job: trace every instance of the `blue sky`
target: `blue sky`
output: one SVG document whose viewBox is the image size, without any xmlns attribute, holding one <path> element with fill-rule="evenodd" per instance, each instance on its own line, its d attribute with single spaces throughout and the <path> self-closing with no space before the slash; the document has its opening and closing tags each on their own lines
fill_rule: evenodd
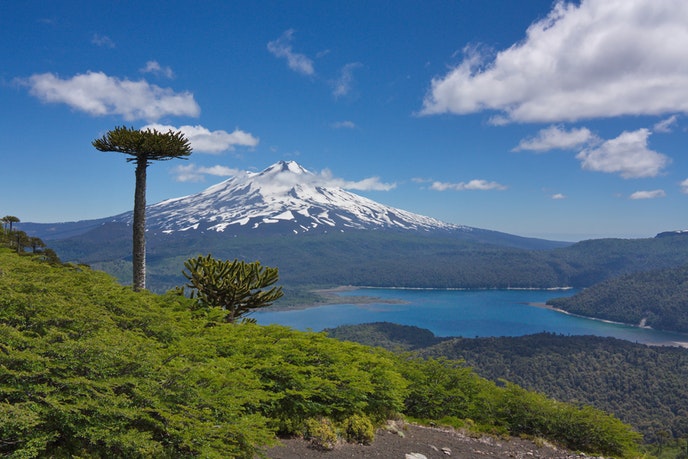
<svg viewBox="0 0 688 459">
<path fill-rule="evenodd" d="M 536 237 L 571 241 L 602 237 L 650 237 L 663 230 L 685 229 L 688 198 L 688 50 L 688 4 L 683 0 L 589 0 L 574 2 L 492 0 L 306 1 L 159 1 L 9 1 L 0 3 L 0 158 L 0 213 L 33 222 L 71 221 L 111 216 L 133 208 L 134 169 L 122 154 L 98 152 L 90 142 L 118 125 L 182 130 L 195 149 L 188 161 L 175 160 L 152 164 L 148 172 L 148 203 L 195 193 L 242 170 L 259 171 L 280 160 L 294 160 L 323 179 L 383 203 L 454 223 Z"/>
</svg>

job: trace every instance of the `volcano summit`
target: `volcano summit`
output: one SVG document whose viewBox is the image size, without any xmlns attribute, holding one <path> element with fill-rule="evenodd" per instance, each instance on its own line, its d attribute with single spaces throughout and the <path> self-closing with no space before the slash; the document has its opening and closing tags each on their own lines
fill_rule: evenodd
<svg viewBox="0 0 688 459">
<path fill-rule="evenodd" d="M 424 231 L 471 230 L 471 228 L 442 222 L 435 219 L 387 206 L 347 191 L 339 187 L 327 187 L 322 177 L 307 170 L 294 161 L 281 161 L 257 173 L 245 172 L 212 186 L 197 194 L 167 200 L 147 207 L 147 228 L 149 232 L 168 233 L 193 230 L 222 232 L 232 234 L 250 231 L 264 231 L 272 233 L 294 233 L 340 231 L 355 229 L 382 229 Z M 110 221 L 131 223 L 132 213 L 128 212 L 114 217 Z"/>
</svg>

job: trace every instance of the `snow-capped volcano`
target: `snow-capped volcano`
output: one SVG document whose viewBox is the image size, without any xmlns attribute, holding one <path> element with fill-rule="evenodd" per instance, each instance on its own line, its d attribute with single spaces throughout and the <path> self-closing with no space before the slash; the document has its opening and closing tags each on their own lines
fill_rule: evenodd
<svg viewBox="0 0 688 459">
<path fill-rule="evenodd" d="M 442 230 L 470 229 L 384 205 L 337 187 L 327 186 L 323 176 L 312 173 L 293 161 L 281 161 L 258 173 L 246 172 L 212 186 L 200 193 L 184 197 L 167 200 L 147 207 L 147 221 L 146 226 L 148 231 L 169 233 L 194 230 L 234 233 L 250 230 L 269 230 L 294 233 L 332 231 L 351 229 L 387 229 L 427 231 Z M 132 218 L 132 212 L 115 216 L 112 220 L 129 223 Z"/>
</svg>

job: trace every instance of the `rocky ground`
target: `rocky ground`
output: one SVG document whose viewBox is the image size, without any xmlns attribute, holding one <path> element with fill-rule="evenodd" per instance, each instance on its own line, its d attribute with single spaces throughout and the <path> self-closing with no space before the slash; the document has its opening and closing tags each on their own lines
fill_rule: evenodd
<svg viewBox="0 0 688 459">
<path fill-rule="evenodd" d="M 456 430 L 435 428 L 408 424 L 379 430 L 373 443 L 369 445 L 347 444 L 339 444 L 333 450 L 325 451 L 313 448 L 309 442 L 302 439 L 283 439 L 282 444 L 269 450 L 267 454 L 270 459 L 305 459 L 309 458 L 328 459 L 363 458 L 435 459 L 446 458 L 476 459 L 495 458 L 560 459 L 590 459 L 590 456 L 561 449 L 545 442 L 535 442 L 518 438 L 504 439 L 487 436 L 471 436 Z"/>
</svg>

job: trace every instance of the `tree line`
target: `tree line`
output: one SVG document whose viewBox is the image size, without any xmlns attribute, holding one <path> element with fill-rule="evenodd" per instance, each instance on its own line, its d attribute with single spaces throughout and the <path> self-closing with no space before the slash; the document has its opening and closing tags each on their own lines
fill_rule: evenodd
<svg viewBox="0 0 688 459">
<path fill-rule="evenodd" d="M 30 236 L 25 232 L 14 228 L 14 224 L 18 223 L 21 221 L 17 216 L 7 215 L 0 219 L 2 226 L 0 229 L 0 244 L 10 248 L 19 254 L 25 254 L 30 248 L 30 253 L 50 262 L 58 263 L 61 261 L 53 249 L 47 247 L 43 240 L 37 237 Z"/>
</svg>

